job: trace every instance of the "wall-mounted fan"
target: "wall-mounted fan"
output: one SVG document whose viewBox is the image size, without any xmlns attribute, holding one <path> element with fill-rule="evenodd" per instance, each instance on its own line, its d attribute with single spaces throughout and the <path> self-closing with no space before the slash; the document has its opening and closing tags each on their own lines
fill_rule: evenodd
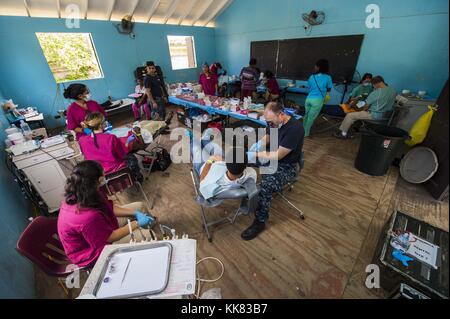
<svg viewBox="0 0 450 319">
<path fill-rule="evenodd" d="M 123 17 L 120 23 L 115 25 L 120 34 L 130 35 L 130 37 L 135 38 L 135 34 L 133 33 L 135 24 L 134 19 L 131 15 L 127 15 Z"/>
<path fill-rule="evenodd" d="M 361 80 L 361 76 L 359 72 L 355 70 L 348 68 L 338 69 L 335 73 L 335 90 L 342 94 L 341 103 L 344 103 L 345 97 L 347 93 L 352 92 L 354 88 L 355 88 L 360 84 Z"/>
<path fill-rule="evenodd" d="M 304 26 L 305 31 L 311 31 L 313 26 L 315 26 L 323 24 L 325 20 L 325 13 L 322 11 L 316 11 L 314 10 L 309 13 L 304 13 L 302 14 L 302 18 L 306 24 Z"/>
</svg>

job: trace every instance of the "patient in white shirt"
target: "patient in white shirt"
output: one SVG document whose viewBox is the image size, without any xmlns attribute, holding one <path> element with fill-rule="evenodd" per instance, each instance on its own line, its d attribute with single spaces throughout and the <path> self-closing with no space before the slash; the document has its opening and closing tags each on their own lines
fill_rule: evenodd
<svg viewBox="0 0 450 319">
<path fill-rule="evenodd" d="M 242 186 L 247 180 L 252 179 L 256 182 L 257 176 L 256 170 L 248 166 L 248 158 L 243 148 L 232 148 L 226 155 L 225 160 L 223 157 L 216 155 L 211 156 L 201 168 L 200 171 L 200 192 L 205 199 L 211 198 L 221 193 L 221 192 L 236 188 L 241 188 Z"/>
</svg>

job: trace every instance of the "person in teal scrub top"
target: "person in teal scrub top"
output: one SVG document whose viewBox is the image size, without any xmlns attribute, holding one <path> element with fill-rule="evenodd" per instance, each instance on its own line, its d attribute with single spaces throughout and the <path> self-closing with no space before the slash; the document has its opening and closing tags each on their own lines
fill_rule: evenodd
<svg viewBox="0 0 450 319">
<path fill-rule="evenodd" d="M 331 76 L 329 74 L 329 70 L 330 68 L 329 63 L 326 59 L 321 59 L 316 63 L 315 68 L 315 74 L 311 75 L 308 81 L 310 91 L 305 103 L 305 112 L 304 121 L 305 137 L 308 137 L 310 135 L 310 131 L 316 119 L 320 113 L 323 106 L 325 102 L 325 98 L 331 90 L 333 85 Z"/>
</svg>

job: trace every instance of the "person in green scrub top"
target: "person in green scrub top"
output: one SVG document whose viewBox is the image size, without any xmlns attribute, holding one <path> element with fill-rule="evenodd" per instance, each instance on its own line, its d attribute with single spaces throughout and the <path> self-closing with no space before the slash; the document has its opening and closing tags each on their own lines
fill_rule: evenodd
<svg viewBox="0 0 450 319">
<path fill-rule="evenodd" d="M 325 102 L 327 96 L 331 90 L 333 86 L 332 79 L 329 73 L 330 66 L 328 60 L 322 59 L 316 63 L 315 68 L 315 73 L 309 78 L 308 83 L 310 91 L 306 100 L 305 105 L 304 127 L 305 133 L 305 137 L 308 137 L 310 135 L 310 131 L 316 119 L 320 113 Z"/>
<path fill-rule="evenodd" d="M 361 101 L 365 101 L 368 97 L 373 91 L 373 87 L 372 83 L 373 75 L 369 73 L 365 73 L 360 84 L 352 92 L 348 102 L 342 105 L 341 106 L 345 113 L 349 113 L 355 110 L 357 103 Z"/>
<path fill-rule="evenodd" d="M 350 137 L 348 133 L 352 125 L 359 120 L 383 120 L 388 118 L 393 109 L 394 104 L 396 100 L 397 94 L 396 90 L 386 84 L 382 76 L 377 76 L 371 80 L 374 90 L 367 98 L 364 105 L 361 106 L 358 111 L 347 114 L 339 130 L 334 133 L 334 136 L 338 138 L 345 139 Z"/>
</svg>

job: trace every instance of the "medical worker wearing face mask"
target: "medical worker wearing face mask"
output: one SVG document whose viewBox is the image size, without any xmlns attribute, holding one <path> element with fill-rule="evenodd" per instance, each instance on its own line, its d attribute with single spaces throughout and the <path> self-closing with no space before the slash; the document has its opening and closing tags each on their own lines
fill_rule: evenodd
<svg viewBox="0 0 450 319">
<path fill-rule="evenodd" d="M 145 228 L 154 223 L 155 218 L 144 213 L 144 205 L 140 203 L 135 203 L 122 207 L 116 205 L 109 201 L 101 188 L 105 183 L 104 169 L 97 161 L 83 161 L 76 166 L 67 180 L 65 190 L 65 198 L 62 202 L 58 219 L 58 234 L 66 254 L 72 263 L 80 267 L 93 267 L 105 246 L 115 243 L 124 243 L 130 241 L 130 227 L 135 239 L 142 238 L 143 231 L 138 228 Z M 128 224 L 128 218 L 133 220 Z"/>
<path fill-rule="evenodd" d="M 272 174 L 263 174 L 260 189 L 258 205 L 255 214 L 255 219 L 252 225 L 242 233 L 241 238 L 247 241 L 251 240 L 258 236 L 264 229 L 269 218 L 269 212 L 274 193 L 280 193 L 288 182 L 293 180 L 296 176 L 298 167 L 302 154 L 305 133 L 302 120 L 299 120 L 294 117 L 287 114 L 281 104 L 277 102 L 269 102 L 265 109 L 264 116 L 267 123 L 270 128 L 267 133 L 259 142 L 252 146 L 247 154 L 249 163 L 254 163 L 256 159 L 262 164 L 265 160 L 278 163 L 276 171 Z M 270 143 L 271 149 L 277 151 L 268 152 L 265 150 Z"/>
<path fill-rule="evenodd" d="M 68 130 L 75 131 L 77 140 L 85 134 L 84 130 L 86 127 L 84 121 L 87 115 L 95 112 L 99 112 L 106 116 L 105 110 L 96 102 L 91 99 L 90 92 L 87 86 L 83 84 L 71 84 L 64 92 L 64 98 L 74 100 L 74 101 L 69 107 L 67 111 L 67 124 Z"/>
<path fill-rule="evenodd" d="M 104 115 L 98 112 L 88 114 L 84 122 L 86 126 L 85 132 L 89 134 L 84 135 L 79 138 L 79 146 L 86 160 L 91 160 L 99 162 L 102 166 L 106 175 L 114 173 L 127 167 L 129 168 L 133 175 L 135 180 L 141 183 L 145 180 L 144 179 L 139 167 L 138 161 L 135 155 L 131 153 L 129 155 L 127 147 L 121 142 L 119 138 L 112 134 L 105 132 L 106 125 Z"/>
</svg>

